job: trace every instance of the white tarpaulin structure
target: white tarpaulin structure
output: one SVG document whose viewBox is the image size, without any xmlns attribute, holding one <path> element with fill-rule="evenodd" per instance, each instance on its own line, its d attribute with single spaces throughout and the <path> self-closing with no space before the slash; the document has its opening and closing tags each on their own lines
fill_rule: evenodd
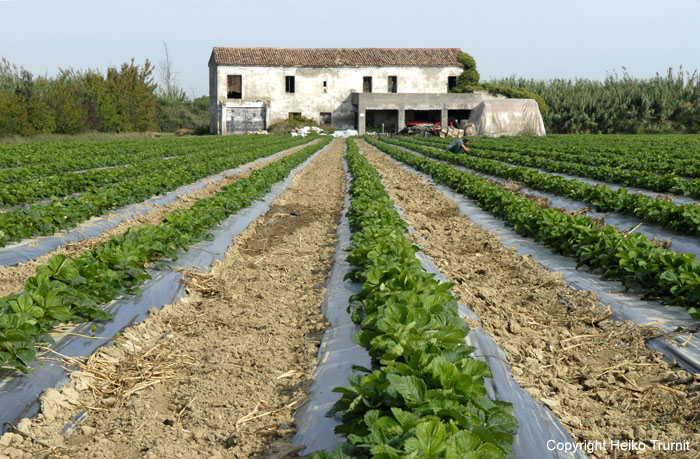
<svg viewBox="0 0 700 459">
<path fill-rule="evenodd" d="M 475 132 L 468 132 L 468 134 L 482 135 L 491 137 L 525 135 L 546 136 L 543 120 L 537 102 L 532 99 L 497 99 L 483 101 L 471 112 L 468 123 L 473 124 Z"/>
</svg>

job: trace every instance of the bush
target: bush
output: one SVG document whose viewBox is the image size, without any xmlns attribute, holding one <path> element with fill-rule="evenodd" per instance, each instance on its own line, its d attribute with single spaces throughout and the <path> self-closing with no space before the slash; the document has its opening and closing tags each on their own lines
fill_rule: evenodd
<svg viewBox="0 0 700 459">
<path fill-rule="evenodd" d="M 0 63 L 0 136 L 17 135 L 29 136 L 37 134 L 59 133 L 72 134 L 91 131 L 110 132 L 145 131 L 156 129 L 154 91 L 156 87 L 151 78 L 153 68 L 148 59 L 143 66 L 134 65 L 134 59 L 118 68 L 110 66 L 105 74 L 92 70 L 85 71 L 61 70 L 56 77 L 34 77 L 30 72 L 9 63 L 5 58 Z"/>
<path fill-rule="evenodd" d="M 549 108 L 542 97 L 530 91 L 524 89 L 514 88 L 503 85 L 497 85 L 490 83 L 484 83 L 479 86 L 491 93 L 504 95 L 509 98 L 513 98 L 534 99 L 538 104 L 541 113 L 544 114 L 549 112 Z"/>
<path fill-rule="evenodd" d="M 268 132 L 273 133 L 286 133 L 301 128 L 305 126 L 318 126 L 318 124 L 313 120 L 300 115 L 291 115 L 287 120 L 271 124 L 268 128 Z"/>
<path fill-rule="evenodd" d="M 475 60 L 468 54 L 460 51 L 458 54 L 458 60 L 463 65 L 464 69 L 457 80 L 457 86 L 451 91 L 457 93 L 470 92 L 474 92 L 473 88 L 477 86 L 479 82 L 480 76 L 476 68 Z"/>
<path fill-rule="evenodd" d="M 208 96 L 203 96 L 190 101 L 184 94 L 178 97 L 170 97 L 163 95 L 159 95 L 156 100 L 156 121 L 158 128 L 161 132 L 175 132 L 182 129 L 192 130 L 194 132 L 209 133 L 209 100 Z"/>
</svg>

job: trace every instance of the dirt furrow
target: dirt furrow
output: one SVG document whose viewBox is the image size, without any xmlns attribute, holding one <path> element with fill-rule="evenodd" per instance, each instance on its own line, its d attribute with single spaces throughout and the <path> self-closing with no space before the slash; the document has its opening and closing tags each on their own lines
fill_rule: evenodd
<svg viewBox="0 0 700 459">
<path fill-rule="evenodd" d="M 484 329 L 504 348 L 518 383 L 534 397 L 550 408 L 568 429 L 576 441 L 600 441 L 613 439 L 643 441 L 649 445 L 649 457 L 700 457 L 700 379 L 663 361 L 661 354 L 648 349 L 644 344 L 656 331 L 630 323 L 610 322 L 610 309 L 600 304 L 594 292 L 570 289 L 560 274 L 546 270 L 530 257 L 517 256 L 516 250 L 502 246 L 494 234 L 480 228 L 459 214 L 457 205 L 417 175 L 408 171 L 360 140 L 361 149 L 378 171 L 391 197 L 404 210 L 404 219 L 417 230 L 409 238 L 435 260 L 439 268 L 455 285 L 454 290 L 462 302 L 476 312 Z M 692 451 L 677 453 L 651 450 L 652 440 L 669 442 L 688 441 Z M 595 452 L 596 457 L 608 457 L 612 450 Z M 617 457 L 624 457 L 624 453 L 617 451 Z"/>
<path fill-rule="evenodd" d="M 187 273 L 188 295 L 175 304 L 150 313 L 146 321 L 125 331 L 113 346 L 97 352 L 80 371 L 73 372 L 70 384 L 59 390 L 49 390 L 42 396 L 42 411 L 36 418 L 23 420 L 16 428 L 26 434 L 5 434 L 0 441 L 0 457 L 27 458 L 43 454 L 66 457 L 115 458 L 267 457 L 296 450 L 290 442 L 294 432 L 294 409 L 303 402 L 314 371 L 319 342 L 327 323 L 319 312 L 336 242 L 335 234 L 343 202 L 345 178 L 341 160 L 345 144 L 337 139 L 294 179 L 293 184 L 273 204 L 270 210 L 234 240 L 224 259 L 206 273 Z M 67 436 L 60 433 L 68 421 L 84 410 L 86 416 Z"/>
<path fill-rule="evenodd" d="M 36 268 L 41 265 L 46 264 L 51 257 L 59 254 L 63 254 L 70 258 L 78 256 L 84 251 L 91 249 L 109 240 L 110 236 L 123 234 L 130 228 L 136 228 L 146 224 L 161 224 L 165 215 L 176 210 L 187 209 L 194 205 L 196 201 L 212 196 L 218 193 L 226 186 L 242 178 L 247 178 L 254 170 L 259 169 L 272 162 L 282 158 L 311 145 L 307 143 L 293 148 L 273 160 L 263 161 L 245 172 L 234 175 L 225 175 L 223 179 L 216 182 L 209 183 L 204 187 L 191 193 L 179 196 L 177 200 L 163 206 L 154 204 L 147 207 L 154 209 L 148 212 L 123 221 L 117 226 L 103 232 L 100 236 L 69 243 L 54 250 L 34 260 L 8 267 L 0 267 L 0 298 L 23 290 L 26 279 L 36 274 Z"/>
</svg>

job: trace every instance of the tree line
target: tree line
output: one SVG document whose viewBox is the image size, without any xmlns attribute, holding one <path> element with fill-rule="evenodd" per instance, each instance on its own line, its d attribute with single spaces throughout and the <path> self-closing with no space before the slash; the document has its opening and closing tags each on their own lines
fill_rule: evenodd
<svg viewBox="0 0 700 459">
<path fill-rule="evenodd" d="M 645 79 L 632 77 L 623 69 L 622 77 L 613 72 L 602 81 L 586 79 L 562 79 L 540 80 L 511 77 L 492 81 L 491 83 L 529 91 L 542 97 L 549 109 L 542 113 L 546 128 L 549 133 L 700 133 L 700 76 L 697 72 L 689 73 L 680 69 L 675 74 L 671 68 L 667 74 Z"/>
<path fill-rule="evenodd" d="M 0 62 L 0 136 L 15 135 L 25 136 L 54 133 L 73 134 L 91 131 L 106 132 L 159 131 L 174 131 L 181 128 L 206 131 L 208 124 L 208 100 L 206 96 L 192 100 L 180 89 L 175 86 L 160 90 L 153 77 L 155 68 L 147 59 L 141 67 L 132 60 L 117 67 L 109 67 L 105 73 L 95 70 L 85 70 L 61 69 L 55 77 L 35 76 L 27 70 L 17 66 L 2 58 Z"/>
<path fill-rule="evenodd" d="M 147 59 L 141 67 L 132 61 L 106 71 L 61 69 L 56 77 L 32 75 L 28 70 L 12 64 L 4 58 L 0 59 L 0 136 L 13 135 L 27 136 L 52 133 L 74 134 L 88 131 L 111 132 L 151 131 L 155 130 L 171 132 L 184 128 L 203 133 L 208 132 L 208 97 L 189 98 L 177 83 L 165 42 L 165 59 L 157 68 L 162 84 L 156 84 L 153 75 L 156 68 Z M 533 98 L 538 101 L 548 133 L 700 133 L 700 75 L 681 70 L 645 79 L 632 77 L 625 70 L 622 76 L 610 74 L 602 81 L 583 79 L 562 79 L 540 80 L 511 77 L 482 83 L 474 60 L 467 53 L 460 53 L 459 59 L 465 69 L 452 92 L 467 92 L 483 90 L 520 98 Z"/>
</svg>

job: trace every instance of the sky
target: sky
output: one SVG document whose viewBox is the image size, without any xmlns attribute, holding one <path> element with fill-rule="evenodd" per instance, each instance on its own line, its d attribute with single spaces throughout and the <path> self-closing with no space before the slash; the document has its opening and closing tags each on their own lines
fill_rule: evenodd
<svg viewBox="0 0 700 459">
<path fill-rule="evenodd" d="M 163 43 L 167 43 L 178 85 L 192 97 L 208 94 L 208 59 L 214 46 L 335 47 L 457 47 L 473 56 L 483 80 L 511 76 L 540 79 L 563 78 L 602 79 L 614 72 L 621 75 L 623 66 L 631 76 L 647 78 L 680 66 L 689 71 L 700 70 L 700 0 L 533 0 L 432 2 L 424 0 L 283 1 L 161 0 L 0 0 L 0 56 L 39 75 L 54 75 L 62 68 L 105 70 L 131 60 L 142 65 L 147 58 L 156 65 L 164 59 Z"/>
</svg>

